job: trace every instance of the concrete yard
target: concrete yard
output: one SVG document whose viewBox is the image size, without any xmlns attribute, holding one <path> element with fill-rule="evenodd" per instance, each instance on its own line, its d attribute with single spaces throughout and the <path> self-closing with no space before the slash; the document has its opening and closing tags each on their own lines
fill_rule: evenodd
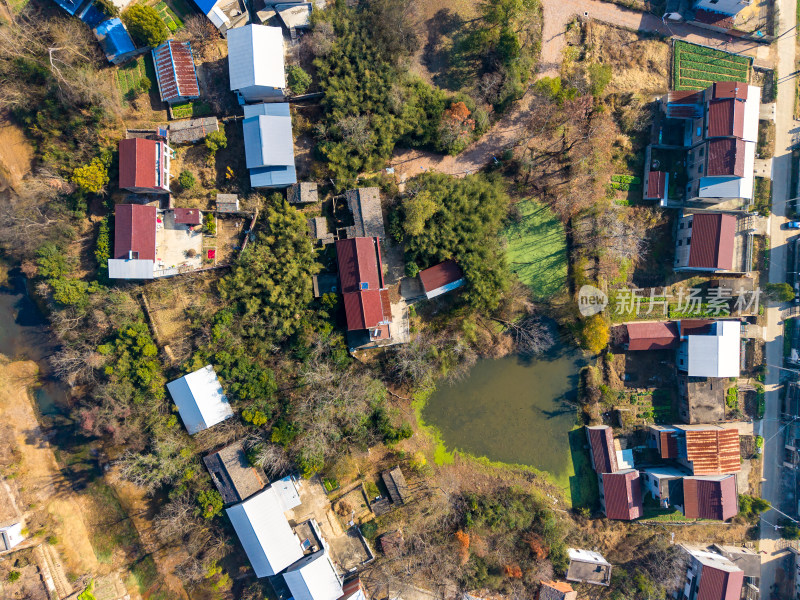
<svg viewBox="0 0 800 600">
<path fill-rule="evenodd" d="M 175 224 L 173 212 L 164 212 L 163 217 L 163 223 L 159 223 L 156 234 L 156 256 L 157 268 L 166 268 L 182 267 L 192 270 L 202 268 L 202 254 L 203 236 L 199 227 L 195 227 L 196 231 L 191 231 L 189 225 Z M 190 256 L 192 250 L 195 256 Z"/>
</svg>

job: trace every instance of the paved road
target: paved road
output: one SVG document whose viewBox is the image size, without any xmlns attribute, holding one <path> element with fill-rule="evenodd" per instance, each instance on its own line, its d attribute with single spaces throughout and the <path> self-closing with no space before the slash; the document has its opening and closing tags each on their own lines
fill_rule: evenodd
<svg viewBox="0 0 800 600">
<path fill-rule="evenodd" d="M 583 16 L 588 12 L 588 17 L 618 26 L 641 31 L 658 33 L 663 35 L 679 37 L 687 41 L 710 46 L 755 57 L 757 65 L 763 61 L 766 67 L 769 50 L 766 45 L 734 38 L 724 34 L 707 30 L 688 24 L 666 24 L 659 18 L 651 14 L 628 9 L 613 3 L 596 0 L 542 0 L 544 16 L 542 47 L 539 76 L 554 76 L 559 74 L 563 48 L 565 44 L 565 26 L 576 16 Z"/>
<path fill-rule="evenodd" d="M 779 79 L 778 92 L 776 116 L 776 150 L 773 162 L 773 215 L 771 219 L 771 248 L 769 282 L 785 282 L 786 250 L 787 232 L 780 229 L 780 225 L 785 221 L 786 200 L 794 196 L 789 189 L 792 134 L 796 127 L 793 115 L 796 79 L 787 76 L 795 71 L 795 37 L 790 34 L 778 40 L 778 61 L 777 70 Z M 783 451 L 783 433 L 780 429 L 780 399 L 778 389 L 780 371 L 773 366 L 768 368 L 766 383 L 766 404 L 765 419 L 760 423 L 761 433 L 765 440 L 763 466 L 762 497 L 778 508 L 782 508 L 781 477 L 781 459 Z M 765 600 L 769 599 L 772 586 L 776 580 L 776 573 L 787 552 L 778 548 L 779 533 L 772 526 L 780 516 L 773 510 L 765 514 L 761 526 L 761 538 L 760 549 L 764 551 L 761 584 L 761 597 Z M 769 306 L 766 311 L 767 319 L 766 340 L 766 359 L 768 365 L 782 365 L 783 355 L 781 308 L 777 306 Z M 795 25 L 796 5 L 794 0 L 780 0 L 780 32 L 786 31 Z"/>
</svg>

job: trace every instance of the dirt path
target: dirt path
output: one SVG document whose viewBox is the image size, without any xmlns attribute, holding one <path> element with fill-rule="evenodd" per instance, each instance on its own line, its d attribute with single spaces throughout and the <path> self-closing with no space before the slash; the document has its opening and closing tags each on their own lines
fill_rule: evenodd
<svg viewBox="0 0 800 600">
<path fill-rule="evenodd" d="M 768 66 L 769 46 L 757 43 L 733 38 L 728 35 L 707 30 L 686 23 L 666 24 L 659 18 L 652 14 L 631 10 L 612 3 L 595 0 L 542 0 L 544 17 L 539 77 L 558 75 L 565 45 L 565 26 L 576 16 L 587 17 L 608 23 L 619 27 L 677 37 L 689 42 L 715 47 L 728 51 L 740 53 L 754 57 L 757 64 Z"/>
<path fill-rule="evenodd" d="M 18 186 L 25 174 L 29 172 L 32 166 L 33 156 L 33 150 L 20 127 L 0 120 L 0 191 Z"/>
<path fill-rule="evenodd" d="M 80 575 L 86 573 L 96 573 L 99 567 L 82 514 L 82 503 L 62 475 L 46 436 L 39 426 L 31 402 L 29 390 L 36 381 L 38 369 L 33 361 L 11 362 L 0 354 L 0 421 L 9 425 L 13 430 L 13 440 L 20 454 L 19 485 L 25 489 L 25 493 L 35 510 L 46 510 L 55 526 L 53 531 L 46 531 L 47 535 L 54 534 L 59 541 L 57 548 L 62 554 L 64 565 L 51 553 L 51 562 L 54 568 L 53 579 L 58 582 L 56 587 L 71 589 L 64 575 L 64 570 Z"/>
</svg>

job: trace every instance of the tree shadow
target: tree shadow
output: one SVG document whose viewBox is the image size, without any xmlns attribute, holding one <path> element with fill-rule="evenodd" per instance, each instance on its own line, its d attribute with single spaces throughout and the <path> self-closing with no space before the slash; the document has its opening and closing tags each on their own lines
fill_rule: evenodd
<svg viewBox="0 0 800 600">
<path fill-rule="evenodd" d="M 431 74 L 433 81 L 437 86 L 456 92 L 466 86 L 475 75 L 476 62 L 479 58 L 470 48 L 468 41 L 475 31 L 461 16 L 444 7 L 426 21 L 427 41 L 423 49 L 422 62 Z"/>
<path fill-rule="evenodd" d="M 570 492 L 573 508 L 587 508 L 593 511 L 599 507 L 599 488 L 596 475 L 592 468 L 586 438 L 585 429 L 582 427 L 569 432 L 569 443 L 571 456 L 575 474 L 569 478 Z"/>
</svg>

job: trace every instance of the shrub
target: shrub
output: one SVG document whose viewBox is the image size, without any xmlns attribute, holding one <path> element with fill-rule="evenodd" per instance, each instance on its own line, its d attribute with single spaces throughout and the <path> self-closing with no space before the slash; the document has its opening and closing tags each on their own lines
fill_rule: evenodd
<svg viewBox="0 0 800 600">
<path fill-rule="evenodd" d="M 216 236 L 216 219 L 213 213 L 206 213 L 204 217 L 204 229 L 206 233 L 210 236 Z"/>
<path fill-rule="evenodd" d="M 208 149 L 211 157 L 213 157 L 219 149 L 227 147 L 227 138 L 224 129 L 220 129 L 217 131 L 211 132 L 206 136 L 205 141 L 206 148 Z"/>
<path fill-rule="evenodd" d="M 221 514 L 224 502 L 220 493 L 215 490 L 201 490 L 196 499 L 199 506 L 200 506 L 199 513 L 206 519 L 211 519 Z"/>
<path fill-rule="evenodd" d="M 609 343 L 610 331 L 609 325 L 605 318 L 600 314 L 596 314 L 582 322 L 579 338 L 582 347 L 588 350 L 594 354 L 600 353 Z"/>
<path fill-rule="evenodd" d="M 110 17 L 115 17 L 119 16 L 119 10 L 117 6 L 115 6 L 111 0 L 95 0 L 95 5 L 105 14 Z"/>
<path fill-rule="evenodd" d="M 603 93 L 608 84 L 611 82 L 612 76 L 612 69 L 611 65 L 596 63 L 589 65 L 588 69 L 587 69 L 590 81 L 590 89 L 592 94 L 595 98 L 599 98 Z"/>
<path fill-rule="evenodd" d="M 780 302 L 787 302 L 793 300 L 795 296 L 794 289 L 789 283 L 782 282 L 780 283 L 766 283 L 765 290 L 766 294 L 769 299 Z"/>
<path fill-rule="evenodd" d="M 133 4 L 122 14 L 122 18 L 131 34 L 136 40 L 148 46 L 158 46 L 167 40 L 169 36 L 169 31 L 154 7 L 141 4 Z"/>
<path fill-rule="evenodd" d="M 188 170 L 183 170 L 180 174 L 178 178 L 178 182 L 182 189 L 189 191 L 195 187 L 196 183 L 196 179 L 194 175 Z"/>
<path fill-rule="evenodd" d="M 100 270 L 107 269 L 108 261 L 111 257 L 110 250 L 110 234 L 109 219 L 107 215 L 100 223 L 95 251 L 95 258 L 97 262 L 97 265 Z"/>
<path fill-rule="evenodd" d="M 300 95 L 305 93 L 312 83 L 312 77 L 302 68 L 296 65 L 292 65 L 287 68 L 287 80 L 288 86 L 294 94 Z"/>
<path fill-rule="evenodd" d="M 100 193 L 109 182 L 108 168 L 106 163 L 100 157 L 95 157 L 91 162 L 85 165 L 75 168 L 72 173 L 70 180 L 77 185 L 80 190 L 87 193 L 92 193 L 96 194 Z"/>
<path fill-rule="evenodd" d="M 7 578 L 9 582 L 15 582 L 19 580 L 21 576 L 21 572 L 14 570 L 13 570 L 8 574 Z"/>
</svg>

